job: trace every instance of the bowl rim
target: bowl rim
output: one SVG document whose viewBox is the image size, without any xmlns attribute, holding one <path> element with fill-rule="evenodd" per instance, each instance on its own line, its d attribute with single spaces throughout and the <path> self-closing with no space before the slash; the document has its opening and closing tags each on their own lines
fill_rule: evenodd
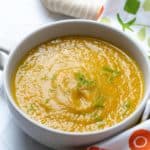
<svg viewBox="0 0 150 150">
<path fill-rule="evenodd" d="M 46 28 L 50 28 L 54 26 L 59 25 L 71 23 L 81 23 L 98 25 L 99 27 L 106 28 L 120 34 L 125 37 L 135 45 L 139 48 L 140 54 L 141 52 L 144 58 L 145 56 L 145 62 L 147 66 L 148 70 L 147 69 L 147 74 L 150 74 L 150 67 L 148 62 L 148 58 L 147 58 L 145 53 L 141 50 L 142 48 L 139 44 L 138 42 L 137 42 L 132 38 L 128 35 L 126 34 L 122 31 L 108 25 L 100 23 L 95 21 L 83 19 L 66 19 L 68 20 L 64 20 L 53 22 L 54 23 L 49 23 L 40 27 L 41 28 L 36 29 L 28 34 L 28 35 L 24 37 L 24 39 L 19 42 L 14 50 L 12 50 L 9 57 L 4 70 L 4 86 L 6 93 L 8 101 L 15 110 L 15 111 L 21 115 L 21 117 L 28 121 L 34 126 L 46 131 L 51 132 L 58 134 L 65 135 L 79 136 L 92 135 L 102 134 L 108 132 L 117 128 L 119 129 L 120 128 L 126 123 L 132 120 L 135 115 L 138 114 L 139 111 L 144 108 L 145 105 L 149 95 L 148 89 L 145 89 L 144 95 L 142 100 L 141 101 L 141 102 L 134 112 L 132 113 L 126 118 L 122 121 L 110 127 L 100 130 L 93 131 L 77 132 L 73 132 L 65 131 L 48 127 L 30 118 L 30 116 L 28 115 L 19 108 L 15 102 L 10 90 L 10 83 L 8 82 L 7 75 L 9 67 L 9 66 L 11 63 L 13 56 L 18 48 L 23 44 L 25 40 L 36 33 L 41 32 Z M 149 77 L 148 82 L 149 88 L 150 86 L 150 79 Z"/>
</svg>

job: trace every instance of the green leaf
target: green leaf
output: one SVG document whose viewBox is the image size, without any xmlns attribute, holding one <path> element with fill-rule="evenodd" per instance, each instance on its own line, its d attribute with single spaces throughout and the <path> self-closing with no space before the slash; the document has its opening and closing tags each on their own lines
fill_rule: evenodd
<svg viewBox="0 0 150 150">
<path fill-rule="evenodd" d="M 117 14 L 117 19 L 120 24 L 122 27 L 123 31 L 125 31 L 127 29 L 131 31 L 133 31 L 131 27 L 133 24 L 134 26 L 134 24 L 136 20 L 136 18 L 134 18 L 127 22 L 126 23 L 124 22 L 123 21 L 118 13 Z"/>
<path fill-rule="evenodd" d="M 118 21 L 122 27 L 124 31 L 125 27 L 124 29 L 124 23 L 121 18 L 119 14 L 117 12 L 117 17 Z"/>
<path fill-rule="evenodd" d="M 130 26 L 134 24 L 136 20 L 136 18 L 133 18 L 133 19 L 126 23 L 126 24 Z"/>
<path fill-rule="evenodd" d="M 143 9 L 146 11 L 150 11 L 150 0 L 145 0 L 143 4 Z"/>
<path fill-rule="evenodd" d="M 149 36 L 147 43 L 148 41 L 148 45 L 150 48 L 150 38 Z"/>
<path fill-rule="evenodd" d="M 146 28 L 145 27 L 141 28 L 138 32 L 137 35 L 139 39 L 139 40 L 144 41 L 146 36 Z"/>
<path fill-rule="evenodd" d="M 140 6 L 140 1 L 138 0 L 126 0 L 126 2 L 124 8 L 125 11 L 132 14 L 136 14 Z"/>
</svg>

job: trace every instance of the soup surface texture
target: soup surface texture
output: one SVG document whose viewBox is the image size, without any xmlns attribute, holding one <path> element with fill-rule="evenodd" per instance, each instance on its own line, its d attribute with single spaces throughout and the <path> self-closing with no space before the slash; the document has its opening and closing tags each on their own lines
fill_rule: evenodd
<svg viewBox="0 0 150 150">
<path fill-rule="evenodd" d="M 120 122 L 126 118 L 135 110 L 143 96 L 144 86 L 143 76 L 137 64 L 126 54 L 117 48 L 108 43 L 95 38 L 75 36 L 69 36 L 67 37 L 58 38 L 45 43 L 32 49 L 22 61 L 18 67 L 14 78 L 12 91 L 17 104 L 21 109 L 33 119 L 48 127 L 65 131 L 74 132 L 81 132 L 101 130 L 112 126 Z"/>
</svg>

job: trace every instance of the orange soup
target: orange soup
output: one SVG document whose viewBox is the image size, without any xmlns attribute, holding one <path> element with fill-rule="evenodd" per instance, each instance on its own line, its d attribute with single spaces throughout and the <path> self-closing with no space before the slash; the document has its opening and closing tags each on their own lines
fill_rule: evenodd
<svg viewBox="0 0 150 150">
<path fill-rule="evenodd" d="M 65 131 L 74 132 L 81 132 L 101 130 L 112 126 L 120 122 L 129 116 L 138 106 L 143 96 L 144 88 L 144 83 L 143 76 L 139 67 L 134 60 L 133 60 L 126 54 L 115 46 L 96 38 L 75 36 L 64 37 L 55 39 L 40 45 L 32 49 L 19 65 L 16 72 L 12 91 L 17 104 L 21 110 L 34 120 L 48 127 Z"/>
</svg>

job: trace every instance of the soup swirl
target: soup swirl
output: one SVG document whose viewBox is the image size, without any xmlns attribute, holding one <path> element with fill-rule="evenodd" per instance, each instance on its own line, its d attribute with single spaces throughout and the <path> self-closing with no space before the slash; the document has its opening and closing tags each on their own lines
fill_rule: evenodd
<svg viewBox="0 0 150 150">
<path fill-rule="evenodd" d="M 101 130 L 112 126 L 120 122 L 126 118 L 135 110 L 143 96 L 144 87 L 143 78 L 141 71 L 135 62 L 126 54 L 114 46 L 108 43 L 95 38 L 75 36 L 70 36 L 68 37 L 58 38 L 45 43 L 33 48 L 23 60 L 18 67 L 14 79 L 12 91 L 18 106 L 33 119 L 48 127 L 65 131 L 74 132 L 81 132 Z"/>
</svg>

